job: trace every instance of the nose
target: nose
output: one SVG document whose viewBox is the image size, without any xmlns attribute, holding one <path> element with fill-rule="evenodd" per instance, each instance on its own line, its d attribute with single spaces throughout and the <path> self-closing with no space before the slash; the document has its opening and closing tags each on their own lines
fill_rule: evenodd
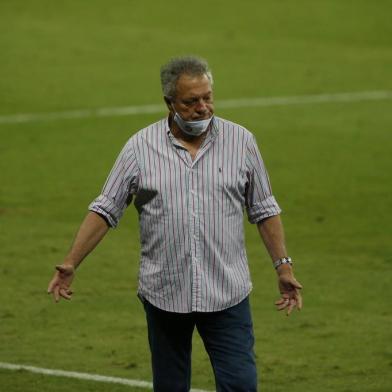
<svg viewBox="0 0 392 392">
<path fill-rule="evenodd" d="M 196 104 L 195 109 L 196 112 L 202 114 L 204 114 L 208 112 L 208 108 L 206 103 L 203 99 L 199 99 Z"/>
</svg>

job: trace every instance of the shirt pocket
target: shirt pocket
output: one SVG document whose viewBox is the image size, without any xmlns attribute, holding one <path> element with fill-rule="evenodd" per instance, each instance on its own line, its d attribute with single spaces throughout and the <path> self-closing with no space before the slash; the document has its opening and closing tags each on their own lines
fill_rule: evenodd
<svg viewBox="0 0 392 392">
<path fill-rule="evenodd" d="M 206 184 L 205 188 L 207 195 L 208 205 L 206 206 L 209 213 L 216 214 L 231 215 L 235 212 L 240 213 L 245 203 L 246 182 L 247 182 L 246 172 L 240 168 L 233 169 L 221 167 L 217 167 L 216 174 L 210 184 Z"/>
<path fill-rule="evenodd" d="M 231 198 L 235 198 L 238 202 L 244 203 L 245 199 L 246 185 L 247 181 L 246 170 L 241 168 L 238 168 L 234 170 L 224 170 L 223 168 L 219 168 L 220 173 L 222 178 L 220 188 L 227 197 Z"/>
</svg>

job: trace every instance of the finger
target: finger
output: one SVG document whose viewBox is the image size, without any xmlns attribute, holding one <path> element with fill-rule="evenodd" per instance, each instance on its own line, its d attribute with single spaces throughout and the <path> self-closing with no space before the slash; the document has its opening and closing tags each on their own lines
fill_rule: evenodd
<svg viewBox="0 0 392 392">
<path fill-rule="evenodd" d="M 302 289 L 303 287 L 297 280 L 293 278 L 290 283 L 297 289 Z"/>
<path fill-rule="evenodd" d="M 282 293 L 282 294 L 281 298 L 276 301 L 275 300 L 275 305 L 280 305 L 282 304 L 289 299 L 289 295 L 286 293 Z"/>
<path fill-rule="evenodd" d="M 302 308 L 303 304 L 302 297 L 300 293 L 298 293 L 297 298 L 297 309 L 300 311 Z"/>
<path fill-rule="evenodd" d="M 58 285 L 57 284 L 54 288 L 53 293 L 55 301 L 56 302 L 58 302 L 60 298 L 59 291 L 60 289 Z"/>
<path fill-rule="evenodd" d="M 296 288 L 294 288 L 291 293 L 290 298 L 298 299 L 297 298 L 299 295 L 300 297 L 300 290 Z"/>
<path fill-rule="evenodd" d="M 282 294 L 281 298 L 276 301 L 275 304 L 277 306 L 277 310 L 282 310 L 286 308 L 289 300 L 289 295 L 286 293 L 282 293 Z"/>
<path fill-rule="evenodd" d="M 277 306 L 277 310 L 284 310 L 289 304 L 289 299 L 287 298 L 282 300 L 284 301 L 283 302 Z"/>
<path fill-rule="evenodd" d="M 53 289 L 55 284 L 56 278 L 53 278 L 50 282 L 48 286 L 47 293 L 49 294 L 53 292 Z"/>
<path fill-rule="evenodd" d="M 68 300 L 72 299 L 71 298 L 71 295 L 69 294 L 68 293 L 66 289 L 62 288 L 59 291 L 60 296 Z"/>
<path fill-rule="evenodd" d="M 296 301 L 294 298 L 292 298 L 289 303 L 289 304 L 287 308 L 287 316 L 289 316 L 296 305 L 297 302 Z"/>
</svg>

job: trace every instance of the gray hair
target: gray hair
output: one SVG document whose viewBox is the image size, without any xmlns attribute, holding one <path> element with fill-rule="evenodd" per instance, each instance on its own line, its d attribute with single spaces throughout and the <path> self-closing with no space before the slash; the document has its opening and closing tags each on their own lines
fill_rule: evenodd
<svg viewBox="0 0 392 392">
<path fill-rule="evenodd" d="M 185 56 L 183 57 L 177 57 L 173 58 L 166 64 L 161 67 L 160 74 L 162 90 L 165 97 L 171 98 L 175 98 L 176 92 L 176 84 L 181 75 L 199 76 L 206 75 L 212 86 L 213 82 L 212 74 L 206 61 L 201 58 L 193 56 Z"/>
</svg>

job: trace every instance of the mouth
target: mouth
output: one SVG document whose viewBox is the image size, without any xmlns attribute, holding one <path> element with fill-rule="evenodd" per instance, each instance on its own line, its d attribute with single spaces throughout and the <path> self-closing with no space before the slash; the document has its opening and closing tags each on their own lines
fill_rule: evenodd
<svg viewBox="0 0 392 392">
<path fill-rule="evenodd" d="M 192 121 L 196 121 L 207 120 L 211 118 L 212 117 L 212 113 L 209 113 L 203 116 L 198 117 L 191 120 Z"/>
</svg>

